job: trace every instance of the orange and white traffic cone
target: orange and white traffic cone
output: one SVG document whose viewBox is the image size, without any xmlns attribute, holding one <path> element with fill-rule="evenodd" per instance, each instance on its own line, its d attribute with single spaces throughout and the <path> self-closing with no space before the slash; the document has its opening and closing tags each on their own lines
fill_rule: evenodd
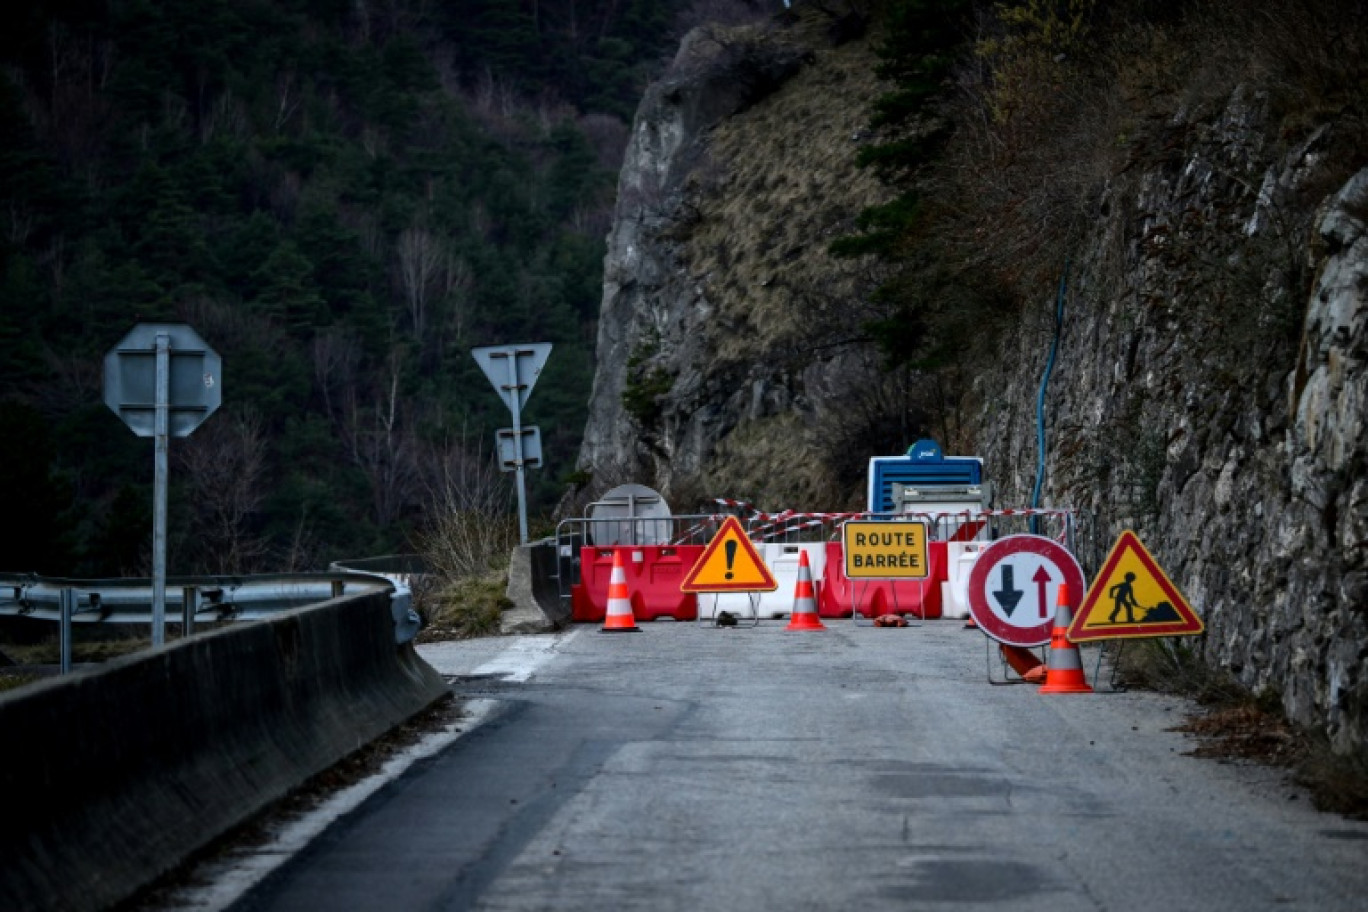
<svg viewBox="0 0 1368 912">
<path fill-rule="evenodd" d="M 1068 584 L 1060 584 L 1058 591 L 1057 602 L 1052 633 L 1045 684 L 1039 688 L 1039 693 L 1093 693 L 1093 688 L 1086 682 L 1079 647 L 1068 640 L 1067 632 L 1072 622 L 1072 611 L 1068 603 Z"/>
<path fill-rule="evenodd" d="M 639 631 L 631 606 L 622 559 L 622 549 L 615 549 L 609 584 L 607 606 L 602 633 L 633 632 Z"/>
<path fill-rule="evenodd" d="M 786 630 L 827 630 L 819 616 L 807 550 L 803 548 L 800 553 L 794 605 Z"/>
</svg>

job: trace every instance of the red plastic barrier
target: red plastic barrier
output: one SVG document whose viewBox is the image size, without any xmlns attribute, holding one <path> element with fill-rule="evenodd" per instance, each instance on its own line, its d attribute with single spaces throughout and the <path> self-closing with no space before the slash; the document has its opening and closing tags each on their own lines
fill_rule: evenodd
<svg viewBox="0 0 1368 912">
<path fill-rule="evenodd" d="M 842 542 L 826 542 L 826 561 L 824 579 L 819 595 L 819 613 L 820 617 L 841 618 L 853 616 L 857 601 L 861 617 L 875 617 L 887 614 L 910 614 L 922 619 L 936 619 L 942 616 L 941 582 L 947 580 L 946 544 L 942 542 L 928 542 L 929 575 L 925 580 L 852 580 L 846 576 Z"/>
<path fill-rule="evenodd" d="M 681 592 L 680 586 L 704 551 L 704 545 L 584 547 L 581 552 L 580 583 L 571 587 L 572 621 L 602 622 L 606 614 L 608 589 L 615 549 L 621 551 L 634 617 L 638 622 L 670 617 L 680 621 L 697 619 L 698 607 L 696 594 Z"/>
</svg>

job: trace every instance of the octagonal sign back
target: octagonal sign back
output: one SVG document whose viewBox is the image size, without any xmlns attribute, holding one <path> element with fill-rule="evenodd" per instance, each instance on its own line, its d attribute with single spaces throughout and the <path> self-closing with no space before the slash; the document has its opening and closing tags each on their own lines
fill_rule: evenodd
<svg viewBox="0 0 1368 912">
<path fill-rule="evenodd" d="M 104 401 L 138 436 L 149 437 L 155 434 L 157 338 L 164 333 L 168 339 L 168 429 L 170 436 L 187 437 L 220 406 L 222 399 L 221 357 L 189 326 L 184 324 L 140 323 L 108 352 L 104 361 Z"/>
</svg>

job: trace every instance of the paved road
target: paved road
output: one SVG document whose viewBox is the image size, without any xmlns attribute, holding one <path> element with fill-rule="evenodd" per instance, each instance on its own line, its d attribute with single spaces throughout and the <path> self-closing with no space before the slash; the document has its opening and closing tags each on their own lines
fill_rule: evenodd
<svg viewBox="0 0 1368 912">
<path fill-rule="evenodd" d="M 1149 693 L 1043 696 L 1029 686 L 991 686 L 986 682 L 984 639 L 948 620 L 906 629 L 855 628 L 845 621 L 825 632 L 788 633 L 777 620 L 750 631 L 658 622 L 636 634 L 602 635 L 590 626 L 562 635 L 426 647 L 425 654 L 465 695 L 498 701 L 484 724 L 380 791 L 237 904 L 239 910 L 832 910 L 926 909 L 1155 910 L 1363 909 L 1368 906 L 1368 825 L 1315 813 L 1278 772 L 1185 757 L 1193 743 L 1168 729 L 1182 720 L 1185 703 Z"/>
</svg>

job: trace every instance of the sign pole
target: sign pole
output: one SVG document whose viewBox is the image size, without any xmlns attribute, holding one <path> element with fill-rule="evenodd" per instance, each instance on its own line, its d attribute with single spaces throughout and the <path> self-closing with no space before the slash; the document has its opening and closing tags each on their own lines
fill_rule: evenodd
<svg viewBox="0 0 1368 912">
<path fill-rule="evenodd" d="M 154 475 L 152 569 L 152 646 L 162 646 L 165 641 L 165 621 L 168 479 L 168 446 L 170 436 L 186 437 L 221 405 L 221 358 L 192 328 L 185 324 L 139 323 L 104 356 L 104 403 L 139 437 L 154 437 Z"/>
<path fill-rule="evenodd" d="M 520 542 L 525 545 L 528 541 L 526 496 L 524 471 L 529 462 L 535 467 L 541 464 L 539 428 L 533 426 L 528 431 L 531 441 L 524 441 L 521 420 L 521 407 L 529 396 L 552 348 L 550 342 L 512 345 L 476 347 L 471 353 L 509 409 L 513 419 L 513 428 L 497 430 L 496 439 L 502 471 L 516 471 Z M 510 443 L 506 449 L 503 444 L 506 438 Z"/>
<path fill-rule="evenodd" d="M 154 478 L 152 643 L 153 647 L 163 645 L 165 641 L 166 542 L 167 508 L 168 492 L 167 488 L 168 462 L 170 363 L 170 335 L 159 332 L 156 336 L 154 444 Z"/>
<path fill-rule="evenodd" d="M 509 387 L 511 394 L 508 401 L 512 415 L 513 429 L 513 449 L 518 507 L 520 543 L 525 545 L 528 541 L 523 451 L 519 406 L 520 390 L 516 352 L 508 356 Z"/>
</svg>

